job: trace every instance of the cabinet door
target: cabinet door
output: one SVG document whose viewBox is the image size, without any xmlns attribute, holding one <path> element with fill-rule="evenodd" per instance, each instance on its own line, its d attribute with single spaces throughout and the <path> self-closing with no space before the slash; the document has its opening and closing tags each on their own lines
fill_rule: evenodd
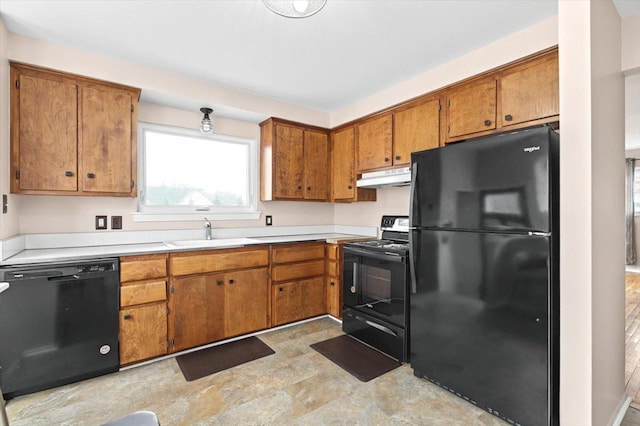
<svg viewBox="0 0 640 426">
<path fill-rule="evenodd" d="M 321 315 L 326 312 L 325 305 L 324 277 L 318 277 L 310 279 L 284 283 L 272 286 L 273 319 L 272 324 L 275 326 L 319 315 Z"/>
<path fill-rule="evenodd" d="M 305 188 L 304 195 L 304 199 L 326 201 L 329 197 L 329 153 L 328 136 L 326 133 L 306 130 L 304 133 L 304 184 Z"/>
<path fill-rule="evenodd" d="M 471 134 L 496 129 L 496 78 L 492 78 L 469 83 L 453 88 L 447 93 L 448 107 L 448 139 L 456 138 Z"/>
<path fill-rule="evenodd" d="M 36 73 L 32 75 L 19 75 L 18 88 L 12 84 L 12 107 L 17 110 L 12 112 L 12 152 L 15 175 L 12 180 L 12 192 L 18 192 L 22 190 L 77 191 L 77 87 L 75 83 L 61 78 L 50 78 Z"/>
<path fill-rule="evenodd" d="M 393 118 L 391 113 L 388 113 L 366 121 L 358 125 L 357 148 L 357 171 L 360 172 L 390 166 L 392 165 L 392 136 Z"/>
<path fill-rule="evenodd" d="M 86 192 L 102 192 L 128 194 L 132 190 L 132 95 L 128 92 L 114 89 L 91 86 L 81 86 L 81 120 L 79 125 L 81 158 L 81 174 L 82 190 Z"/>
<path fill-rule="evenodd" d="M 327 280 L 326 297 L 327 313 L 337 318 L 342 318 L 341 290 L 340 278 L 333 276 L 329 276 Z"/>
<path fill-rule="evenodd" d="M 120 364 L 123 365 L 166 354 L 167 352 L 167 318 L 166 303 L 163 302 L 126 309 L 120 310 L 120 329 L 119 342 Z"/>
<path fill-rule="evenodd" d="M 558 58 L 557 51 L 539 59 L 519 65 L 505 71 L 501 78 L 501 100 L 502 112 L 501 117 L 503 126 L 513 125 L 557 115 L 559 114 L 559 81 Z"/>
<path fill-rule="evenodd" d="M 224 295 L 225 287 L 224 282 L 225 278 L 224 274 L 204 274 L 188 277 L 174 278 L 171 283 L 170 300 L 170 319 L 174 342 L 173 351 L 178 351 L 201 345 L 224 338 Z"/>
<path fill-rule="evenodd" d="M 411 160 L 411 153 L 419 151 L 438 147 L 440 140 L 440 99 L 435 99 L 428 102 L 399 111 L 394 114 L 393 161 L 394 165 L 402 165 L 409 164 Z"/>
<path fill-rule="evenodd" d="M 304 165 L 303 130 L 300 128 L 277 124 L 276 129 L 275 158 L 274 195 L 276 199 L 303 199 L 303 173 Z"/>
<path fill-rule="evenodd" d="M 350 200 L 355 198 L 355 190 L 356 186 L 355 175 L 355 131 L 354 127 L 349 127 L 340 131 L 336 132 L 332 135 L 332 184 L 333 198 L 336 200 Z"/>
<path fill-rule="evenodd" d="M 255 269 L 225 273 L 225 337 L 229 337 L 247 333 L 267 328 L 268 298 L 267 268 Z"/>
</svg>

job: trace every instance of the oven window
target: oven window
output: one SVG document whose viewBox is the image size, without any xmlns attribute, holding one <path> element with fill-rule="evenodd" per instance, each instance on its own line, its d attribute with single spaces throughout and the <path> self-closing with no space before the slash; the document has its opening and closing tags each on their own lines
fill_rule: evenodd
<svg viewBox="0 0 640 426">
<path fill-rule="evenodd" d="M 363 296 L 383 303 L 390 303 L 391 295 L 391 270 L 368 265 L 360 265 L 362 290 Z"/>
</svg>

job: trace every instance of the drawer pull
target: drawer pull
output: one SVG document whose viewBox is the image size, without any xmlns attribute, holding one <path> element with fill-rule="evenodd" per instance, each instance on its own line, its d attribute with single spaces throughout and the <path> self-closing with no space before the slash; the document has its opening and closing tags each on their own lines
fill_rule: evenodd
<svg viewBox="0 0 640 426">
<path fill-rule="evenodd" d="M 513 118 L 512 115 L 508 114 L 506 115 L 505 116 L 505 120 L 508 121 L 512 121 Z"/>
<path fill-rule="evenodd" d="M 89 173 L 88 172 L 87 177 L 91 179 L 95 178 L 95 174 L 93 173 Z"/>
<path fill-rule="evenodd" d="M 218 285 L 223 285 L 224 281 L 219 279 L 216 281 L 217 286 Z"/>
<path fill-rule="evenodd" d="M 123 317 L 124 320 L 129 320 L 133 317 L 129 314 L 125 314 Z"/>
<path fill-rule="evenodd" d="M 71 177 L 73 176 L 73 172 L 69 171 L 65 171 L 65 176 L 67 177 Z"/>
<path fill-rule="evenodd" d="M 234 284 L 235 283 L 234 279 L 230 279 L 229 282 L 229 284 Z"/>
<path fill-rule="evenodd" d="M 484 123 L 485 126 L 490 126 L 491 124 L 491 120 L 485 120 Z"/>
</svg>

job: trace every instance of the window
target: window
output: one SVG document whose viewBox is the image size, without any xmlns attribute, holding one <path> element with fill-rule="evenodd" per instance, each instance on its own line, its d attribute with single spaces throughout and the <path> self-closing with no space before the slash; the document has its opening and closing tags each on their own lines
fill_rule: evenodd
<svg viewBox="0 0 640 426">
<path fill-rule="evenodd" d="M 139 212 L 136 216 L 136 220 L 201 220 L 204 216 L 215 219 L 258 219 L 256 194 L 257 190 L 257 144 L 255 140 L 221 135 L 205 135 L 195 130 L 145 123 L 139 123 L 139 189 L 138 200 Z"/>
</svg>

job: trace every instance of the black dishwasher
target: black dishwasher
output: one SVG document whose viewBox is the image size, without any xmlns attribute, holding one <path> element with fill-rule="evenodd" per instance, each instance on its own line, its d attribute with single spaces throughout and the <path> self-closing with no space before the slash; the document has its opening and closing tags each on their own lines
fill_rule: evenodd
<svg viewBox="0 0 640 426">
<path fill-rule="evenodd" d="M 119 327 L 119 271 L 117 259 L 95 259 L 81 262 L 0 267 L 0 387 L 6 399 L 116 371 L 119 367 L 118 331 Z"/>
</svg>

